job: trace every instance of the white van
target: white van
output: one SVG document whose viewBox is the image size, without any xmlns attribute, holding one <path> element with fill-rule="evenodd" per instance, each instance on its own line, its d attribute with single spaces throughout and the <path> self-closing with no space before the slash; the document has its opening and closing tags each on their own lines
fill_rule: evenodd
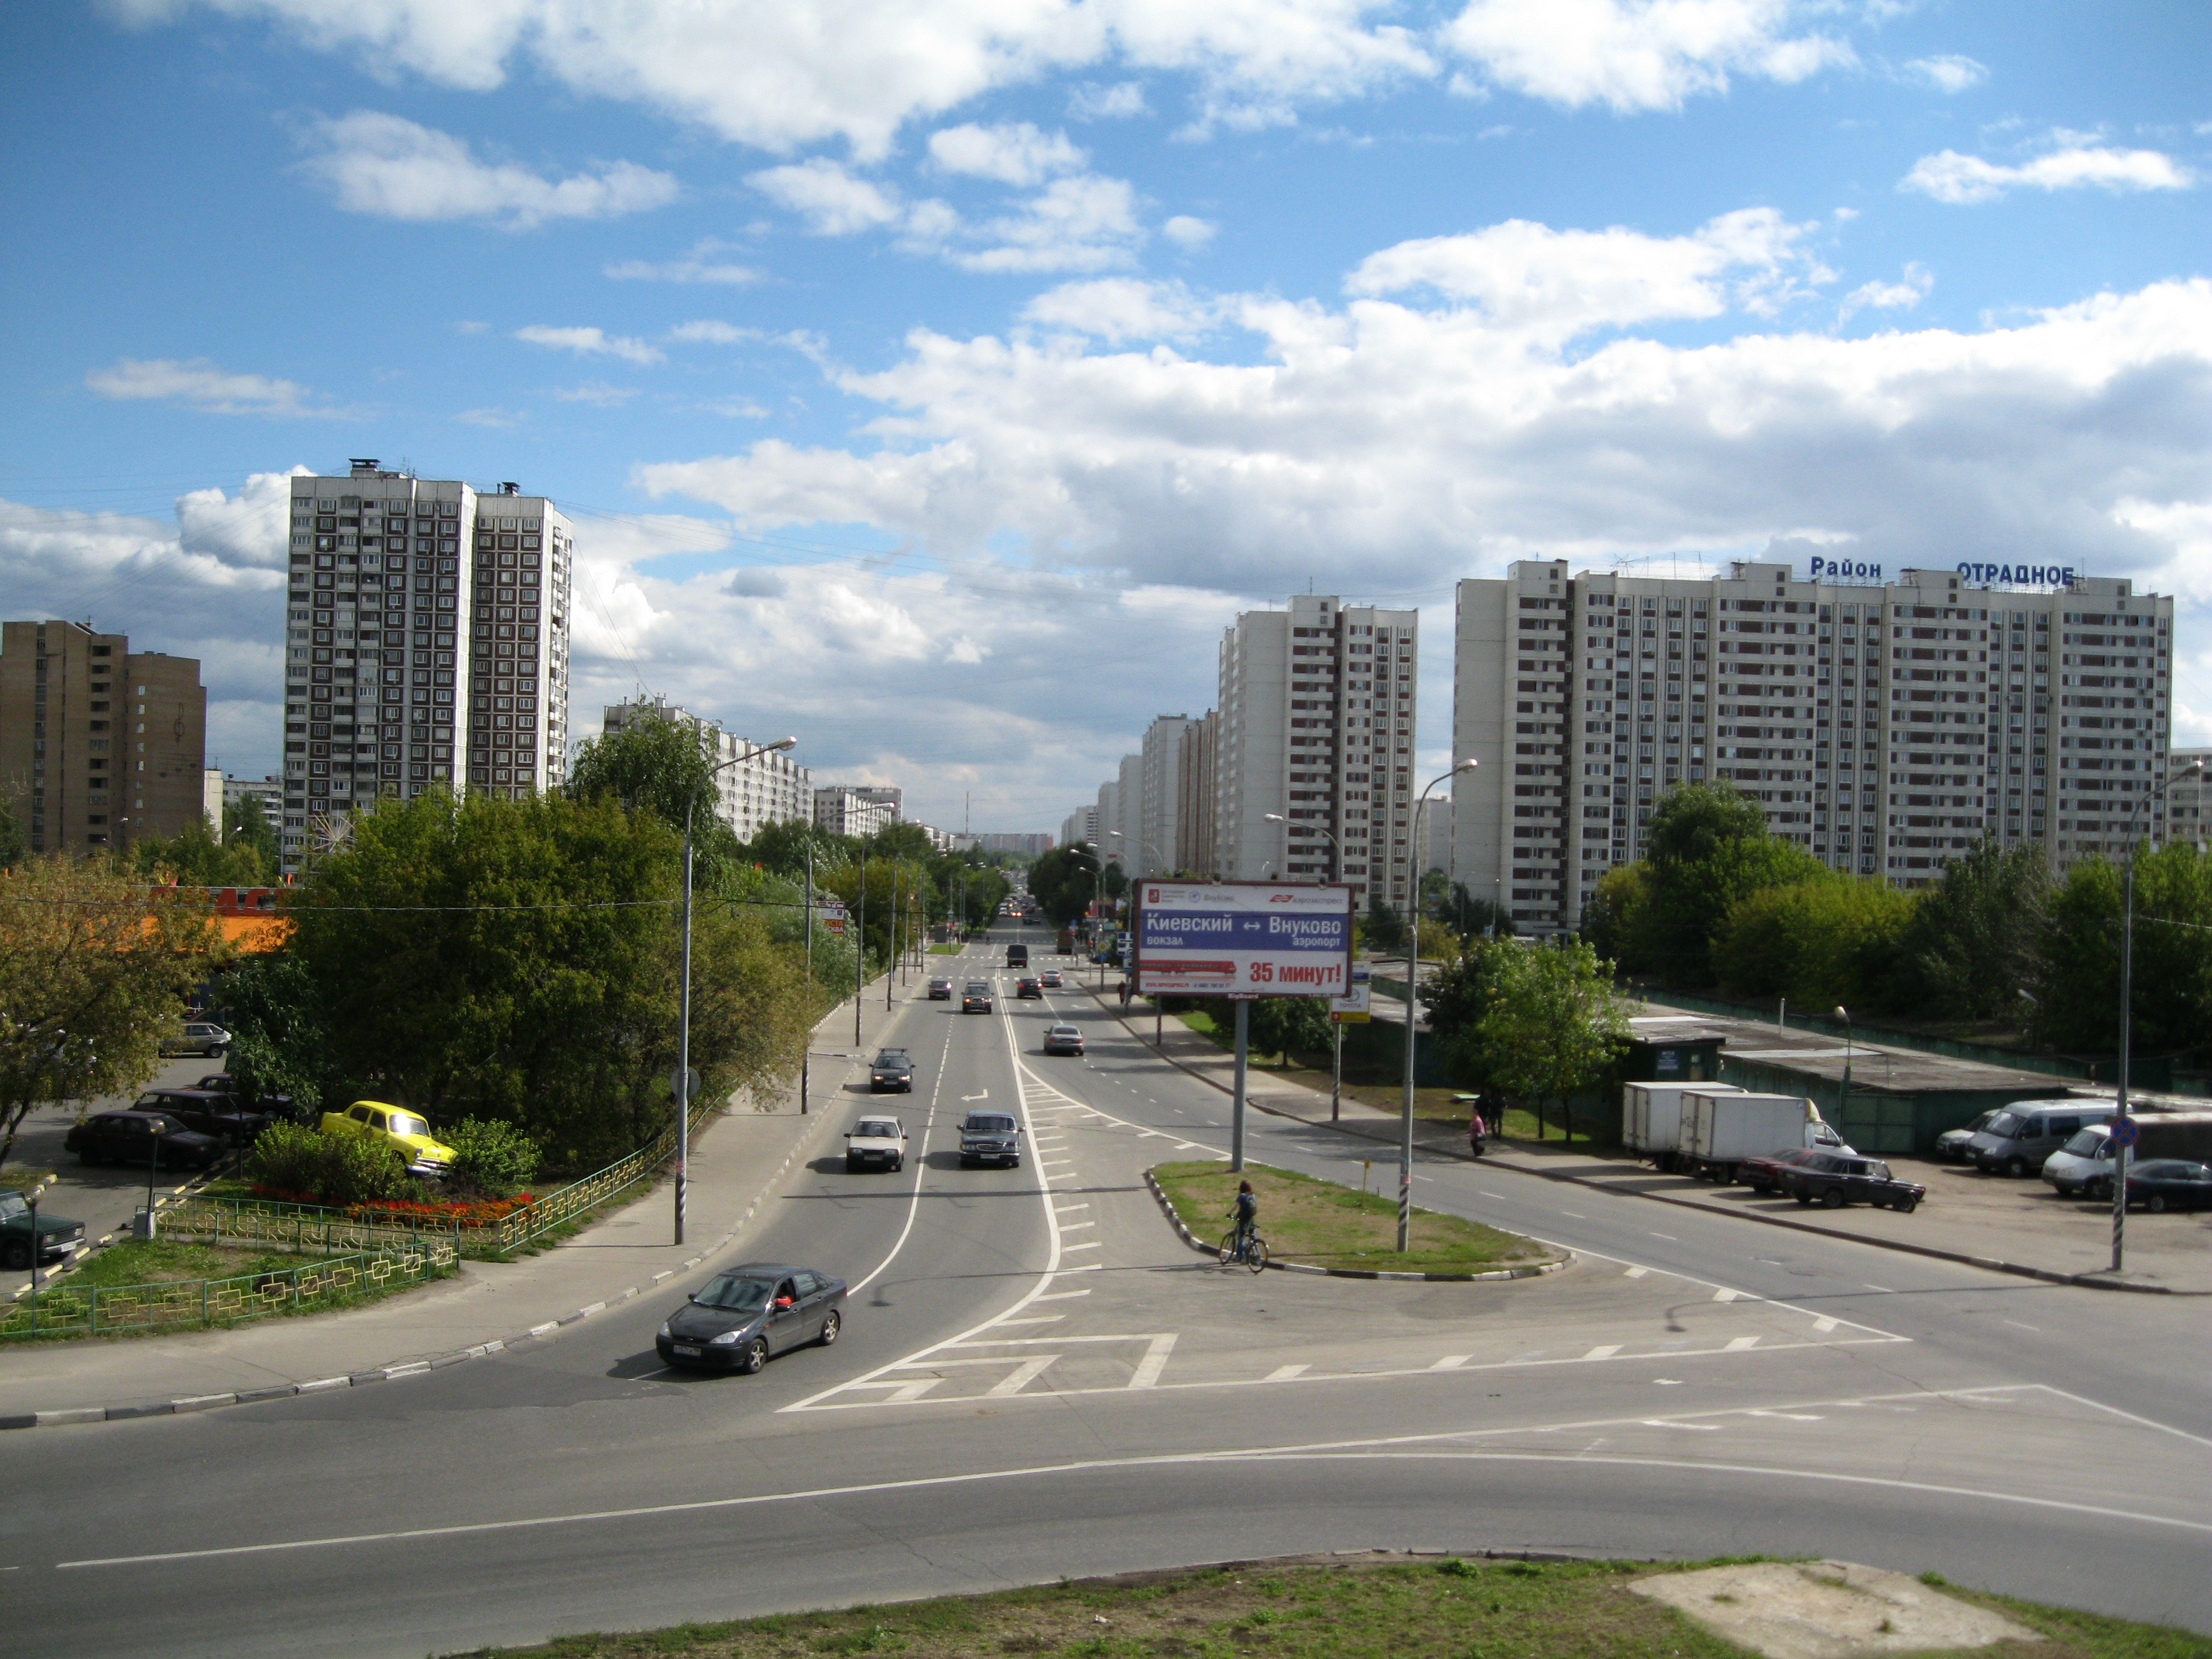
<svg viewBox="0 0 2212 1659">
<path fill-rule="evenodd" d="M 2044 1162 L 2041 1178 L 2063 1195 L 2108 1200 L 2112 1194 L 2114 1163 L 2109 1122 L 2088 1123 Z M 2137 1118 L 2138 1139 L 2133 1155 L 2134 1163 L 2151 1158 L 2183 1158 L 2200 1162 L 2212 1158 L 2212 1112 L 2163 1112 Z"/>
</svg>

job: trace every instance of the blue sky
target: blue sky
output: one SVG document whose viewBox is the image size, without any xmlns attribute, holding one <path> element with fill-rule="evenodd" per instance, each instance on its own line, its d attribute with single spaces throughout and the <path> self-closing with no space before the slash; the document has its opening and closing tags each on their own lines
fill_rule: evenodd
<svg viewBox="0 0 2212 1659">
<path fill-rule="evenodd" d="M 2206 271 L 2212 13 L 2197 5 L 1793 3 L 1789 0 L 893 0 L 700 5 L 641 0 L 69 0 L 9 8 L 5 448 L 0 465 L 0 575 L 10 614 L 75 614 L 204 660 L 221 763 L 244 774 L 274 765 L 281 639 L 279 474 L 371 454 L 439 477 L 517 480 L 572 506 L 586 572 L 576 627 L 580 711 L 644 684 L 759 737 L 796 732 L 817 776 L 900 782 L 925 816 L 995 830 L 1054 828 L 1156 714 L 1208 705 L 1217 630 L 1236 611 L 1316 588 L 1425 607 L 1425 750 L 1448 748 L 1450 583 L 1536 556 L 1594 566 L 1838 550 L 1895 565 L 2012 558 L 2132 575 L 2184 602 L 2179 741 L 2212 742 L 2212 662 L 2198 626 L 2212 569 L 2212 286 Z"/>
</svg>

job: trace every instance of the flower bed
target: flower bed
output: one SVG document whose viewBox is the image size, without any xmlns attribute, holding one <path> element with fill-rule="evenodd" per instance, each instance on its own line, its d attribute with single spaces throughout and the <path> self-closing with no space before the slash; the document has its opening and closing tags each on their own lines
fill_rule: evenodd
<svg viewBox="0 0 2212 1659">
<path fill-rule="evenodd" d="M 507 1198 L 431 1202 L 401 1200 L 382 1200 L 347 1206 L 331 1206 L 320 1196 L 256 1184 L 250 1189 L 255 1197 L 306 1206 L 342 1209 L 348 1218 L 367 1221 L 385 1218 L 432 1220 L 466 1226 L 489 1226 L 536 1201 L 535 1195 L 526 1192 Z"/>
</svg>

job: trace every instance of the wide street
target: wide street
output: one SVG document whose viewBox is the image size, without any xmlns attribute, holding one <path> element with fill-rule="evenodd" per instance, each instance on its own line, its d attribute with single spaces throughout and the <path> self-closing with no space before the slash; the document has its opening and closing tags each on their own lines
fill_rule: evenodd
<svg viewBox="0 0 2212 1659">
<path fill-rule="evenodd" d="M 1002 928 L 961 957 L 932 957 L 889 1031 L 916 1060 L 915 1094 L 890 1098 L 917 1149 L 903 1174 L 848 1175 L 832 1142 L 721 1258 L 816 1265 L 853 1283 L 842 1341 L 779 1357 L 757 1378 L 672 1375 L 653 1341 L 680 1287 L 510 1353 L 378 1386 L 185 1416 L 7 1435 L 0 1570 L 14 1654 L 417 1655 L 580 1630 L 648 1626 L 1227 1558 L 1370 1547 L 1547 1549 L 1670 1557 L 1755 1552 L 1832 1555 L 2212 1632 L 2212 1438 L 2202 1302 L 2049 1285 L 1443 1159 L 1419 1164 L 1416 1201 L 1564 1244 L 1577 1258 L 1564 1273 L 1516 1284 L 1395 1284 L 1221 1268 L 1178 1243 L 1140 1178 L 1149 1165 L 1226 1150 L 1227 1097 L 1155 1058 L 1085 990 L 1016 1002 Z M 1247 1128 L 1252 1158 L 1355 1182 L 1376 1145 L 1255 1113 Z M 1032 1153 L 1018 1171 L 957 1168 L 956 1124 L 979 1105 L 1018 1111 Z M 1001 996 L 988 1018 L 921 999 L 925 974 L 993 977 Z M 1042 1026 L 1064 1018 L 1085 1028 L 1086 1059 L 1044 1058 Z M 122 1380 L 136 1345 L 112 1350 Z"/>
</svg>

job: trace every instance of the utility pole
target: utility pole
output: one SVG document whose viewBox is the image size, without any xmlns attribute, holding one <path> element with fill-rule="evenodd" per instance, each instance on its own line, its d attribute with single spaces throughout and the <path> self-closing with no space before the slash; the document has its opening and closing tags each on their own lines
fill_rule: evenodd
<svg viewBox="0 0 2212 1659">
<path fill-rule="evenodd" d="M 804 916 L 805 962 L 807 992 L 810 1001 L 815 988 L 812 968 L 813 940 L 813 836 L 811 825 L 808 830 L 805 853 Z M 810 1111 L 811 1058 L 813 1023 L 810 1022 L 805 1043 L 802 1049 L 802 1070 L 799 1101 L 801 1115 Z"/>
<path fill-rule="evenodd" d="M 865 928 L 866 888 L 866 844 L 864 837 L 860 842 L 859 863 L 859 884 L 856 928 L 856 959 L 854 1042 L 856 1050 L 863 1048 L 862 1011 L 865 997 Z"/>
</svg>

